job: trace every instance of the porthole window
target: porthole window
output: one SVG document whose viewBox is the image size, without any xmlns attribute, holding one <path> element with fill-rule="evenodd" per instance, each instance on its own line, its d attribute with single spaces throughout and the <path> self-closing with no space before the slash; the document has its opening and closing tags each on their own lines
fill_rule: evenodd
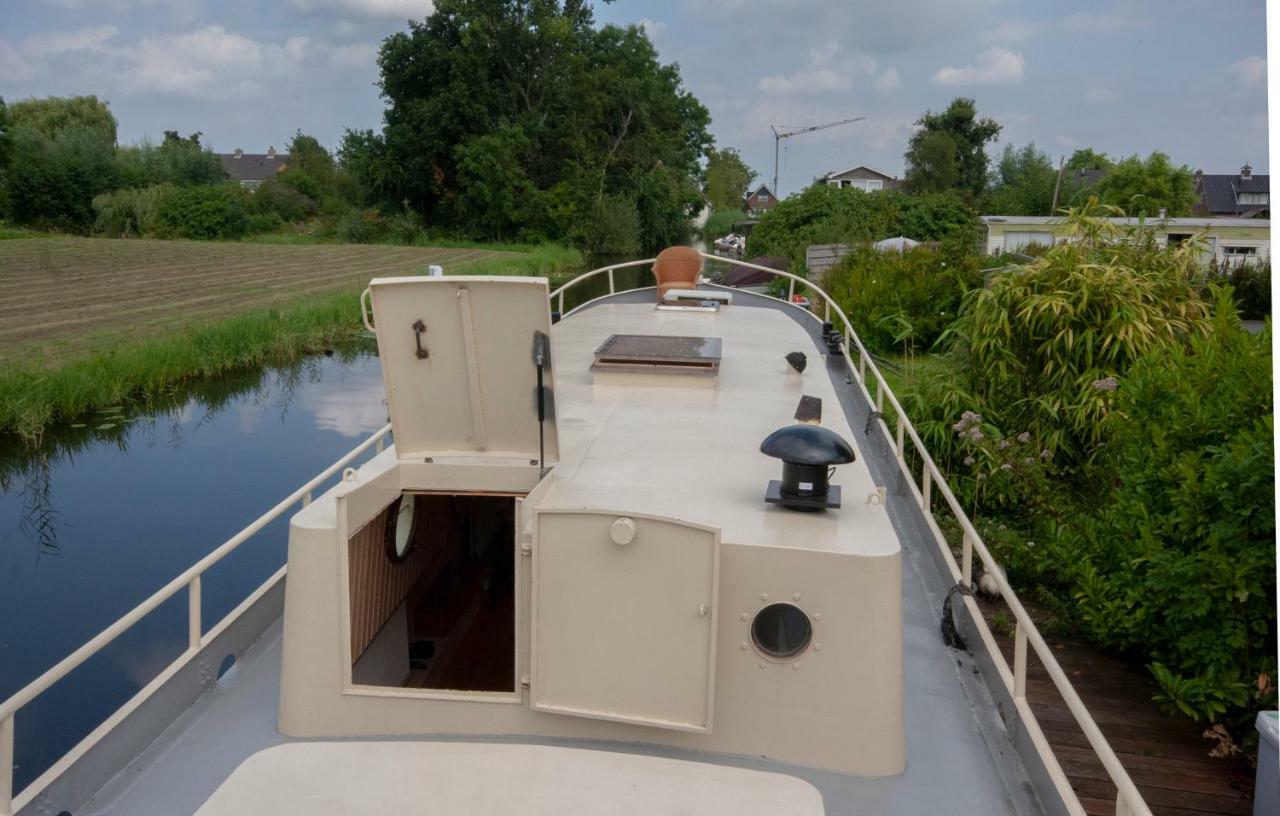
<svg viewBox="0 0 1280 816">
<path fill-rule="evenodd" d="M 403 562 L 408 555 L 413 538 L 415 513 L 415 496 L 411 494 L 402 494 L 388 509 L 389 516 L 385 538 L 385 548 L 387 557 L 393 562 Z"/>
<path fill-rule="evenodd" d="M 758 650 L 767 656 L 776 660 L 788 660 L 799 656 L 808 646 L 812 638 L 812 625 L 807 615 L 796 606 L 786 603 L 775 603 L 765 607 L 756 614 L 751 627 L 752 640 Z"/>
</svg>

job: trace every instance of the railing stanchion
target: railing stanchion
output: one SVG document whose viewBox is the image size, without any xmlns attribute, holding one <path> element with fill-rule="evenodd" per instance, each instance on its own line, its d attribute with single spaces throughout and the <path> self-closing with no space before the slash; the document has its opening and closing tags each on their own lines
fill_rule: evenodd
<svg viewBox="0 0 1280 816">
<path fill-rule="evenodd" d="M 830 301 L 824 299 L 824 322 L 830 322 Z"/>
<path fill-rule="evenodd" d="M 876 384 L 876 411 L 882 415 L 883 415 L 883 408 L 885 385 L 882 380 L 877 379 Z"/>
<path fill-rule="evenodd" d="M 309 506 L 312 501 L 312 491 L 307 491 L 303 496 L 301 501 L 303 507 Z"/>
<path fill-rule="evenodd" d="M 969 587 L 973 586 L 972 571 L 973 543 L 968 533 L 966 532 L 963 538 L 962 549 L 962 565 L 961 569 L 962 573 L 961 579 L 964 586 Z"/>
<path fill-rule="evenodd" d="M 616 293 L 615 284 L 614 270 L 611 266 L 608 270 L 609 291 L 611 295 Z"/>
<path fill-rule="evenodd" d="M 788 295 L 787 299 L 788 303 L 794 302 L 795 288 L 795 283 L 794 279 L 789 281 Z"/>
<path fill-rule="evenodd" d="M 564 290 L 562 289 L 559 294 L 558 303 L 558 310 L 563 318 L 564 312 Z"/>
<path fill-rule="evenodd" d="M 201 599 L 201 575 L 195 575 L 188 584 L 189 604 L 188 626 L 189 630 L 189 650 L 196 651 L 200 649 L 202 640 Z"/>
<path fill-rule="evenodd" d="M 1117 791 L 1115 816 L 1134 816 L 1134 810 L 1130 805 L 1124 793 Z"/>
<path fill-rule="evenodd" d="M 384 452 L 385 448 L 385 436 L 379 436 L 375 444 L 375 448 L 376 454 L 380 454 Z"/>
<path fill-rule="evenodd" d="M 896 412 L 896 439 L 897 457 L 900 463 L 905 461 L 905 418 L 902 412 Z"/>
<path fill-rule="evenodd" d="M 867 359 L 865 351 L 860 350 L 859 376 L 859 380 L 865 387 L 866 377 L 866 369 Z"/>
<path fill-rule="evenodd" d="M 932 476 L 926 463 L 922 469 L 921 502 L 921 506 L 927 515 L 931 513 Z"/>
<path fill-rule="evenodd" d="M 1020 621 L 1016 624 L 1015 633 L 1014 656 L 1014 698 L 1026 698 L 1027 641 L 1026 630 Z"/>
<path fill-rule="evenodd" d="M 12 816 L 13 812 L 12 805 L 14 765 L 14 715 L 0 719 L 0 816 Z"/>
</svg>

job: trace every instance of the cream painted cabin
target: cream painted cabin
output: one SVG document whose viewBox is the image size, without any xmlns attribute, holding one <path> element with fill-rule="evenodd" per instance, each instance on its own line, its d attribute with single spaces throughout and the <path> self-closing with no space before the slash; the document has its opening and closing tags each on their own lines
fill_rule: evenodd
<svg viewBox="0 0 1280 816">
<path fill-rule="evenodd" d="M 814 350 L 806 332 L 780 311 L 725 306 L 712 314 L 657 310 L 653 303 L 602 303 L 552 328 L 545 281 L 514 278 L 391 278 L 372 281 L 370 291 L 395 445 L 318 498 L 291 520 L 278 727 L 285 736 L 326 738 L 411 735 L 562 737 L 646 743 L 757 757 L 862 776 L 899 775 L 905 768 L 901 547 L 863 457 L 835 468 L 831 483 L 842 491 L 841 508 L 798 513 L 763 500 L 782 463 L 759 452 L 762 439 L 793 420 L 802 395 L 823 400 L 822 426 L 857 445 L 823 364 L 799 372 L 783 358 L 788 350 Z M 594 352 L 613 334 L 717 338 L 721 349 L 717 371 L 693 374 L 657 363 L 642 371 L 593 371 Z"/>
</svg>

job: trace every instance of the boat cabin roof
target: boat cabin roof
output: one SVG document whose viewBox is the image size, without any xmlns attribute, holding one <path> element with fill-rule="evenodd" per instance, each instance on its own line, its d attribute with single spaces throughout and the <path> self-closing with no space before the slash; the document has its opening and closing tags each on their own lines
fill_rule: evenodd
<svg viewBox="0 0 1280 816">
<path fill-rule="evenodd" d="M 552 333 L 560 459 L 551 488 L 539 503 L 542 508 L 588 507 L 667 517 L 719 527 L 725 542 L 876 556 L 898 553 L 899 541 L 883 507 L 867 500 L 877 490 L 860 449 L 853 463 L 837 466 L 830 484 L 842 487 L 842 507 L 821 512 L 797 512 L 763 501 L 768 481 L 780 478 L 783 463 L 760 452 L 760 442 L 774 430 L 792 424 L 801 395 L 818 396 L 824 404 L 821 424 L 858 448 L 861 437 L 849 427 L 823 358 L 808 335 L 790 316 L 775 310 L 727 306 L 712 314 L 655 310 L 653 303 L 601 303 L 554 326 Z M 722 356 L 717 374 L 592 371 L 595 350 L 614 334 L 720 338 Z M 804 372 L 796 372 L 784 358 L 791 351 L 803 351 L 809 359 Z"/>
</svg>

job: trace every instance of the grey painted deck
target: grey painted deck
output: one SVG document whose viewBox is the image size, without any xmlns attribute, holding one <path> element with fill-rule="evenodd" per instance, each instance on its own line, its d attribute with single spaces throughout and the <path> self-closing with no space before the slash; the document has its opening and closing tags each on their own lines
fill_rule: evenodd
<svg viewBox="0 0 1280 816">
<path fill-rule="evenodd" d="M 945 648 L 938 633 L 941 602 L 945 589 L 920 512 L 903 491 L 893 454 L 874 431 L 858 440 L 875 478 L 889 489 L 889 512 L 903 542 L 905 556 L 903 578 L 908 767 L 904 774 L 891 778 L 865 779 L 790 767 L 751 758 L 714 755 L 642 745 L 566 740 L 518 739 L 510 741 L 568 745 L 665 756 L 794 774 L 814 784 L 822 792 L 828 814 L 883 815 L 1000 814 L 1028 816 L 1042 812 L 996 707 L 970 655 Z M 78 813 L 129 816 L 166 816 L 193 812 L 240 762 L 258 750 L 287 741 L 275 729 L 281 653 L 281 623 L 277 620 L 227 675 Z M 826 364 L 853 429 L 865 428 L 868 408 L 856 386 L 848 382 L 843 361 L 818 357 L 818 328 L 793 308 L 769 298 L 738 292 L 733 305 L 787 310 L 816 340 L 810 365 Z M 614 301 L 652 300 L 652 288 L 615 296 Z"/>
</svg>

